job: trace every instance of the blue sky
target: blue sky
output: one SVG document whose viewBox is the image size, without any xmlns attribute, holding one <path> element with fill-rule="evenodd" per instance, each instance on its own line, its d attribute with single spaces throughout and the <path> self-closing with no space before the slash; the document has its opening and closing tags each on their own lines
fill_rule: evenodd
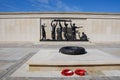
<svg viewBox="0 0 120 80">
<path fill-rule="evenodd" d="M 120 0 L 0 0 L 0 12 L 114 12 L 119 13 L 120 11 Z"/>
</svg>

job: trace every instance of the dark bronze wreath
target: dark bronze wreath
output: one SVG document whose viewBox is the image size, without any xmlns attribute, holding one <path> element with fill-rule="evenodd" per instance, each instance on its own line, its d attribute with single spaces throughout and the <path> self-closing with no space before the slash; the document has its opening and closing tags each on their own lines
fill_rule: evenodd
<svg viewBox="0 0 120 80">
<path fill-rule="evenodd" d="M 59 51 L 60 52 L 64 54 L 73 55 L 79 55 L 87 53 L 85 50 L 86 49 L 82 47 L 72 46 L 67 46 L 60 48 Z"/>
</svg>

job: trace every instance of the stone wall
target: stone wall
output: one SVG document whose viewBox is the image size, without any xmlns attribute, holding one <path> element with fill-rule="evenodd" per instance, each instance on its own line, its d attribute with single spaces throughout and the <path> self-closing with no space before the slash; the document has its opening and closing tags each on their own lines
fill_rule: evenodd
<svg viewBox="0 0 120 80">
<path fill-rule="evenodd" d="M 39 37 L 40 31 L 40 26 L 39 28 L 40 24 L 40 20 L 38 19 L 0 19 L 0 41 L 5 41 L 9 42 L 10 41 L 30 41 L 30 42 L 34 41 L 38 41 L 40 36 Z"/>
<path fill-rule="evenodd" d="M 39 42 L 40 38 L 40 25 L 44 23 L 48 26 L 46 28 L 47 34 L 47 38 L 51 39 L 51 28 L 50 24 L 52 20 L 56 18 L 65 19 L 71 19 L 79 28 L 79 26 L 83 26 L 84 27 L 79 29 L 80 33 L 83 32 L 85 32 L 88 36 L 91 42 L 120 42 L 120 14 L 106 13 L 0 13 L 0 42 L 16 42 L 14 41 L 23 42 Z M 77 38 L 79 38 L 78 34 L 77 33 Z"/>
</svg>

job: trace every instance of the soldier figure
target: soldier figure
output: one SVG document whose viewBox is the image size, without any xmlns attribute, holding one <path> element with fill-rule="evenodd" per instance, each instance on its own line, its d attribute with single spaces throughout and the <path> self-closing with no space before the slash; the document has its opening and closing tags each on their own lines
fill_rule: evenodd
<svg viewBox="0 0 120 80">
<path fill-rule="evenodd" d="M 57 28 L 57 40 L 62 40 L 62 26 L 59 20 L 59 24 L 60 28 Z"/>
<path fill-rule="evenodd" d="M 51 32 L 52 40 L 55 40 L 56 39 L 56 35 L 55 32 L 56 34 L 55 30 L 57 25 L 57 21 L 56 24 L 53 24 L 53 20 L 51 23 L 52 31 Z"/>
<path fill-rule="evenodd" d="M 76 40 L 76 28 L 80 28 L 76 26 L 74 22 L 72 26 L 72 23 L 70 22 L 71 28 L 72 30 L 72 34 L 73 40 Z"/>
<path fill-rule="evenodd" d="M 68 25 L 65 21 L 64 23 L 65 27 L 64 28 L 64 36 L 65 40 L 68 40 L 68 36 L 67 31 Z"/>
<path fill-rule="evenodd" d="M 88 41 L 87 35 L 83 32 L 82 31 L 82 35 L 80 39 L 82 41 Z"/>
<path fill-rule="evenodd" d="M 46 40 L 46 34 L 45 27 L 46 27 L 44 23 L 42 26 L 41 24 L 42 34 L 42 40 Z"/>
</svg>

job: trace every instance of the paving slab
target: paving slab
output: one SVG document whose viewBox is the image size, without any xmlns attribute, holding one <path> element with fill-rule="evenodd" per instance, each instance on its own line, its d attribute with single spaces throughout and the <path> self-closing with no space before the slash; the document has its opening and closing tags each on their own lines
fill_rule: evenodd
<svg viewBox="0 0 120 80">
<path fill-rule="evenodd" d="M 7 72 L 6 70 L 0 70 L 0 78 L 4 76 Z"/>
<path fill-rule="evenodd" d="M 13 73 L 10 77 L 63 77 L 65 76 L 61 75 L 61 71 L 29 71 L 29 67 L 28 64 L 25 64 L 21 66 L 18 70 Z M 73 76 L 71 77 L 79 77 L 75 75 Z"/>
<path fill-rule="evenodd" d="M 120 76 L 120 70 L 105 70 L 103 71 L 102 72 L 107 76 Z"/>
<path fill-rule="evenodd" d="M 11 72 L 10 73 L 13 71 L 15 71 L 13 70 L 17 68 L 20 66 L 16 66 L 22 63 L 28 56 L 34 53 L 35 54 L 38 50 L 38 48 L 0 48 L 0 79 L 3 78 L 7 77 L 8 76 L 10 75 L 7 73 Z"/>
<path fill-rule="evenodd" d="M 16 63 L 12 62 L 14 63 L 10 62 L 5 62 L 1 61 L 3 62 L 0 61 L 0 78 L 4 76 L 8 71 L 12 69 L 14 64 Z"/>
<path fill-rule="evenodd" d="M 99 48 L 99 50 L 101 50 L 107 53 L 109 53 L 113 55 L 120 56 L 120 48 Z"/>
<path fill-rule="evenodd" d="M 14 62 L 5 62 L 1 61 L 3 62 L 0 61 L 0 70 L 9 70 L 11 66 L 15 64 Z"/>
<path fill-rule="evenodd" d="M 0 51 L 0 60 L 5 60 L 10 61 L 19 60 L 23 58 L 23 57 L 27 55 L 31 52 L 32 52 L 31 48 L 5 48 L 4 50 Z"/>
<path fill-rule="evenodd" d="M 77 77 L 70 78 L 72 77 L 68 78 L 70 77 L 66 78 L 62 78 L 58 77 L 54 78 L 50 77 L 14 77 L 16 78 L 11 77 L 7 80 L 90 80 L 92 79 L 82 77 L 76 78 Z M 102 80 L 102 79 L 101 78 L 101 80 Z"/>
</svg>

